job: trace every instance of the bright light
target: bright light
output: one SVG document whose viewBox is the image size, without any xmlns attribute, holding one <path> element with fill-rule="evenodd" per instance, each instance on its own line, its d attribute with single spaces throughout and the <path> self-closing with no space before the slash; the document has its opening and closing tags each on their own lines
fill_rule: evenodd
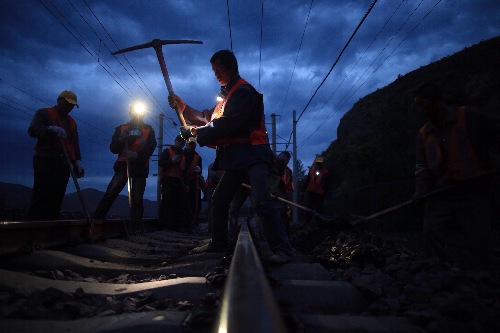
<svg viewBox="0 0 500 333">
<path fill-rule="evenodd" d="M 317 176 L 319 176 L 320 172 L 318 171 L 316 171 L 315 174 Z"/>
<path fill-rule="evenodd" d="M 140 102 L 134 102 L 131 106 L 131 111 L 136 115 L 143 116 L 146 111 L 146 107 L 144 103 Z"/>
</svg>

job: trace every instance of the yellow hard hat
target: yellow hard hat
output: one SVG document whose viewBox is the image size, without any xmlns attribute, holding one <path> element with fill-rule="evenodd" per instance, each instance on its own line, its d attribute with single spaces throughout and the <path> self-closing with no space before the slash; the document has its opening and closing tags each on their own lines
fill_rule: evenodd
<svg viewBox="0 0 500 333">
<path fill-rule="evenodd" d="M 314 163 L 322 163 L 324 162 L 324 158 L 321 156 L 319 156 L 315 158 Z"/>
</svg>

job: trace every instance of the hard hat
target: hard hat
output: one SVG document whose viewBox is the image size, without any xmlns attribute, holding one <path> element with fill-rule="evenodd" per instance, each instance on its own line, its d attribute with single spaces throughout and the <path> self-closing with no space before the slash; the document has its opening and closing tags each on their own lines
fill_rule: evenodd
<svg viewBox="0 0 500 333">
<path fill-rule="evenodd" d="M 322 163 L 324 162 L 324 158 L 321 156 L 319 156 L 315 158 L 314 163 Z"/>
<path fill-rule="evenodd" d="M 75 93 L 71 91 L 65 90 L 59 94 L 58 99 L 60 98 L 64 98 L 68 103 L 75 105 L 79 108 L 79 106 L 77 103 L 77 97 Z"/>
<path fill-rule="evenodd" d="M 196 144 L 196 138 L 194 137 L 190 137 L 188 140 L 188 144 L 192 143 Z"/>
</svg>

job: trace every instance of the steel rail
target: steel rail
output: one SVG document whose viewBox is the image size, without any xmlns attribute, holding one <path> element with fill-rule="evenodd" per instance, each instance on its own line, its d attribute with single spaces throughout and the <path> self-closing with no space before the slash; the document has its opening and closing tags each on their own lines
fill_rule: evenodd
<svg viewBox="0 0 500 333">
<path fill-rule="evenodd" d="M 226 283 L 224 288 L 222 301 L 213 331 L 219 333 L 235 332 L 242 333 L 284 333 L 288 332 L 269 284 L 246 223 L 243 223 L 238 238 Z"/>
</svg>

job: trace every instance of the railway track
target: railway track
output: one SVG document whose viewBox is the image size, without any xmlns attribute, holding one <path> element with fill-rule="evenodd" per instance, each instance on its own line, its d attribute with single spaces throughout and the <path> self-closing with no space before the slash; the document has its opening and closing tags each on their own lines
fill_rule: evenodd
<svg viewBox="0 0 500 333">
<path fill-rule="evenodd" d="M 151 231 L 127 237 L 122 220 L 94 221 L 91 242 L 87 238 L 89 227 L 86 221 L 70 221 L 15 223 L 4 222 L 0 226 L 2 263 L 0 269 L 0 332 L 28 332 L 253 332 L 425 332 L 402 317 L 367 314 L 367 300 L 353 284 L 334 279 L 331 273 L 319 264 L 311 262 L 307 256 L 297 253 L 291 261 L 284 265 L 271 265 L 261 260 L 253 243 L 253 222 L 243 222 L 233 253 L 221 254 L 217 253 L 189 254 L 191 249 L 206 242 L 207 234 L 184 234 L 157 229 L 156 220 L 145 220 L 145 227 Z"/>
</svg>

